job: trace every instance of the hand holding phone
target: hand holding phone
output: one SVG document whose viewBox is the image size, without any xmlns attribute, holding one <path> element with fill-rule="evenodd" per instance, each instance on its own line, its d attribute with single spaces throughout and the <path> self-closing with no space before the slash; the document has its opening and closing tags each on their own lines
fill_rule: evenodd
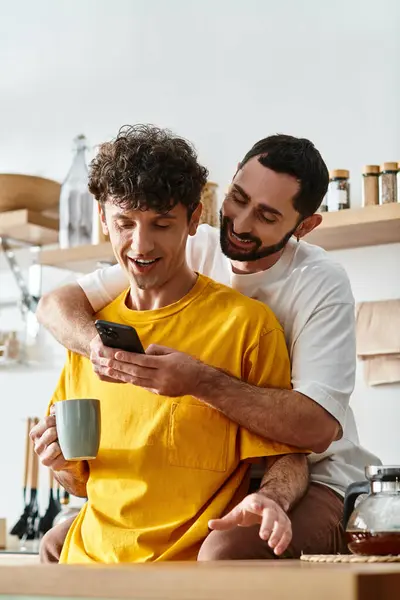
<svg viewBox="0 0 400 600">
<path fill-rule="evenodd" d="M 145 352 L 139 337 L 136 331 L 133 327 L 117 323 L 101 320 L 96 320 L 95 325 L 97 330 L 104 345 L 108 347 L 134 353 L 145 354 Z"/>
</svg>

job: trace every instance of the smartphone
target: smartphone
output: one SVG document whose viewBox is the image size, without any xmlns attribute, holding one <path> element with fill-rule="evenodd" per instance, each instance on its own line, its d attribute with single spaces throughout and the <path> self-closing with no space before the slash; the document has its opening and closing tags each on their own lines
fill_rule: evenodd
<svg viewBox="0 0 400 600">
<path fill-rule="evenodd" d="M 95 323 L 96 328 L 104 345 L 112 348 L 119 349 L 129 352 L 142 354 L 146 354 L 139 337 L 136 331 L 133 327 L 117 323 L 101 320 L 96 320 Z"/>
</svg>

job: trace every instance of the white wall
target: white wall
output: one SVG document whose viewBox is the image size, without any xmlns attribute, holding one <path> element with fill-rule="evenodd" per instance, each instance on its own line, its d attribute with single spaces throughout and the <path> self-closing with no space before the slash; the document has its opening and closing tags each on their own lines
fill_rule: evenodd
<svg viewBox="0 0 400 600">
<path fill-rule="evenodd" d="M 400 4 L 395 0 L 337 0 L 334 4 L 317 0 L 197 0 L 71 0 L 67 2 L 16 0 L 0 0 L 0 171 L 34 173 L 62 180 L 71 159 L 71 139 L 83 131 L 94 145 L 115 134 L 121 124 L 147 121 L 171 128 L 195 142 L 202 160 L 210 167 L 211 176 L 224 190 L 238 161 L 254 141 L 270 133 L 283 132 L 309 137 L 319 146 L 330 167 L 351 169 L 353 206 L 360 203 L 360 171 L 363 164 L 400 159 L 400 70 L 398 60 L 400 45 Z M 0 513 L 14 520 L 20 510 L 20 483 L 22 475 L 23 417 L 43 411 L 58 375 L 54 367 L 42 371 L 0 372 L 0 474 L 1 478 Z M 360 372 L 353 401 L 363 442 L 388 462 L 400 462 L 400 446 L 395 427 L 400 418 L 399 387 L 372 389 L 364 387 Z M 399 258 L 400 245 L 335 252 L 350 274 L 357 300 L 400 297 L 400 277 L 395 265 Z M 11 285 L 1 271 L 0 294 L 10 295 Z"/>
</svg>

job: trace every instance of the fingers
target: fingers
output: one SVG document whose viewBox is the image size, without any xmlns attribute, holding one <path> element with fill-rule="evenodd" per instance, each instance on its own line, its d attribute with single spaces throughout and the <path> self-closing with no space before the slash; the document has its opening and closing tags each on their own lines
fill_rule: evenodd
<svg viewBox="0 0 400 600">
<path fill-rule="evenodd" d="M 151 388 L 154 384 L 154 379 L 144 378 L 138 377 L 133 374 L 122 372 L 112 368 L 93 365 L 93 370 L 98 376 L 101 380 L 116 383 L 128 383 L 139 386 L 145 388 Z"/>
<path fill-rule="evenodd" d="M 268 544 L 273 550 L 274 548 L 274 553 L 277 555 L 281 554 L 286 549 L 290 542 L 292 537 L 292 532 L 291 525 L 290 521 L 286 515 L 282 512 L 274 524 L 272 532 L 269 539 Z"/>
<path fill-rule="evenodd" d="M 35 439 L 34 443 L 34 447 L 37 454 L 40 455 L 45 451 L 48 446 L 49 446 L 58 439 L 56 427 L 52 426 L 47 429 L 41 436 Z"/>
<path fill-rule="evenodd" d="M 275 547 L 274 552 L 277 556 L 281 555 L 288 547 L 292 539 L 292 531 L 290 527 L 290 531 L 286 531 L 283 535 L 278 543 Z"/>
<path fill-rule="evenodd" d="M 94 370 L 101 381 L 112 383 L 126 383 L 122 381 L 117 379 L 112 378 L 102 374 L 100 370 L 97 372 L 95 368 Z"/>
<path fill-rule="evenodd" d="M 126 352 L 121 350 L 117 351 L 115 355 L 115 359 L 123 363 L 127 363 L 131 364 L 148 369 L 158 369 L 160 366 L 160 357 L 154 356 L 147 354 L 148 349 L 145 354 L 133 353 Z"/>
<path fill-rule="evenodd" d="M 168 355 L 174 352 L 176 352 L 172 349 L 164 346 L 153 344 L 152 344 L 147 348 L 146 353 L 146 355 L 159 356 Z"/>
<path fill-rule="evenodd" d="M 219 519 L 214 519 L 210 520 L 208 524 L 209 528 L 214 530 L 225 531 L 241 525 L 243 521 L 243 514 L 239 504 L 238 505 L 223 517 Z"/>
<path fill-rule="evenodd" d="M 132 363 L 111 359 L 97 357 L 92 360 L 92 364 L 99 368 L 103 370 L 103 373 L 107 369 L 111 369 L 115 371 L 120 372 L 137 377 L 144 378 L 148 378 L 154 375 L 153 369 L 145 368 Z"/>
<path fill-rule="evenodd" d="M 264 541 L 268 541 L 272 532 L 277 518 L 277 514 L 275 508 L 267 508 L 262 511 L 262 518 L 259 535 Z"/>
<path fill-rule="evenodd" d="M 62 454 L 61 449 L 58 442 L 53 442 L 47 447 L 39 454 L 40 460 L 43 465 L 47 467 L 50 467 L 55 470 L 59 464 L 60 466 L 64 464 L 65 460 Z"/>
<path fill-rule="evenodd" d="M 39 456 L 41 463 L 45 466 L 54 469 L 61 468 L 65 464 L 65 460 L 62 454 L 58 441 L 56 426 L 56 420 L 54 415 L 50 415 L 41 420 L 31 431 L 30 434 L 31 440 L 33 441 L 35 453 Z"/>
<path fill-rule="evenodd" d="M 269 547 L 273 549 L 276 555 L 282 554 L 287 548 L 292 538 L 292 531 L 290 519 L 278 504 L 274 501 L 263 495 L 255 493 L 246 497 L 242 502 L 222 518 L 210 520 L 208 524 L 210 529 L 223 531 L 231 529 L 235 527 L 250 527 L 260 522 L 259 536 L 268 543 Z"/>
<path fill-rule="evenodd" d="M 38 424 L 33 427 L 30 432 L 30 436 L 31 440 L 35 443 L 49 428 L 55 427 L 55 415 L 50 415 L 41 420 Z"/>
<path fill-rule="evenodd" d="M 263 515 L 269 515 L 268 510 L 265 506 L 269 501 L 254 494 L 248 496 L 238 505 L 222 518 L 211 520 L 209 524 L 210 529 L 227 530 L 237 526 L 244 527 L 248 527 L 258 523 L 262 523 Z M 272 531 L 274 520 L 274 515 L 272 514 L 270 518 L 270 531 Z"/>
</svg>

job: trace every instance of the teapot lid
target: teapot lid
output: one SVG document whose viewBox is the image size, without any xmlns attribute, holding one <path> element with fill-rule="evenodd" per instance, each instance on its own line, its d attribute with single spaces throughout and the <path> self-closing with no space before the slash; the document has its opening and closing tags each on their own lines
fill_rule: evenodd
<svg viewBox="0 0 400 600">
<path fill-rule="evenodd" d="M 400 480 L 400 465 L 370 465 L 365 467 L 365 472 L 366 478 L 370 481 L 387 481 Z"/>
</svg>

